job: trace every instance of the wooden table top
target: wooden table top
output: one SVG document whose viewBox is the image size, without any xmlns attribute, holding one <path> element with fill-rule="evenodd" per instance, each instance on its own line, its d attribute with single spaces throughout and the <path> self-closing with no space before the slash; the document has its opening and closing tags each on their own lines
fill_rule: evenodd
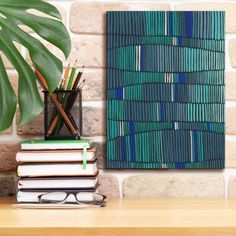
<svg viewBox="0 0 236 236">
<path fill-rule="evenodd" d="M 110 235 L 114 236 L 119 235 L 142 235 L 146 234 L 151 235 L 168 235 L 197 236 L 212 235 L 216 236 L 221 235 L 227 236 L 236 235 L 236 199 L 232 200 L 218 199 L 114 199 L 110 200 L 105 208 L 64 209 L 21 209 L 13 208 L 14 198 L 0 198 L 0 236 L 8 235 L 25 236 L 32 235 L 36 236 L 41 235 L 59 236 L 64 235 L 70 236 L 71 235 L 95 235 L 102 236 Z"/>
</svg>

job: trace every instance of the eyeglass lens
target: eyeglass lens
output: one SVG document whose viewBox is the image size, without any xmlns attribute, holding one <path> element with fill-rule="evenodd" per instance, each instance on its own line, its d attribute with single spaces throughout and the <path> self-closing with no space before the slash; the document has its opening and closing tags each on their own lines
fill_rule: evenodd
<svg viewBox="0 0 236 236">
<path fill-rule="evenodd" d="M 73 194 L 78 202 L 78 203 L 82 204 L 86 204 L 99 205 L 103 204 L 104 199 L 103 195 L 102 195 L 95 193 L 84 192 L 80 192 L 75 194 Z M 40 196 L 42 197 L 38 198 L 40 199 L 40 203 L 59 203 L 66 202 L 66 201 L 71 194 L 69 194 L 65 192 L 49 192 L 51 193 L 46 193 Z"/>
</svg>

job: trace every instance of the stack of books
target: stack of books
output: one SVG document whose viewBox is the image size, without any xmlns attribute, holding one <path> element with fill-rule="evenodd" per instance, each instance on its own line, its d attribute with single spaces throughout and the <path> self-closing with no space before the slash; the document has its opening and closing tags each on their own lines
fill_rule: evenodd
<svg viewBox="0 0 236 236">
<path fill-rule="evenodd" d="M 44 140 L 40 141 L 26 141 L 21 143 L 21 151 L 17 152 L 16 159 L 18 163 L 17 174 L 20 178 L 18 181 L 17 202 L 20 203 L 39 203 L 39 198 L 42 194 L 54 192 L 54 193 L 63 192 L 69 193 L 74 192 L 96 192 L 98 184 L 98 175 L 97 160 L 95 156 L 95 149 L 91 147 L 89 140 Z"/>
</svg>

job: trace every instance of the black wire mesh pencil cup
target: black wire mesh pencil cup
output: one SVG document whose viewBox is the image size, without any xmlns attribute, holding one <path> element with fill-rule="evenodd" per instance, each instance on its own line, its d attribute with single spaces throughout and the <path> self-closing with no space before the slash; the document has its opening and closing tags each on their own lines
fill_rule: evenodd
<svg viewBox="0 0 236 236">
<path fill-rule="evenodd" d="M 56 90 L 50 95 L 48 91 L 44 91 L 44 98 L 45 108 L 44 117 L 45 139 L 48 140 L 55 140 L 80 139 L 82 132 L 82 90 L 77 89 L 73 90 Z"/>
</svg>

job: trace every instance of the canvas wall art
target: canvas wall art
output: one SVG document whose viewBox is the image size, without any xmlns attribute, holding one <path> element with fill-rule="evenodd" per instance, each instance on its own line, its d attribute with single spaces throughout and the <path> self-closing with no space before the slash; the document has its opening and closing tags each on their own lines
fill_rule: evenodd
<svg viewBox="0 0 236 236">
<path fill-rule="evenodd" d="M 183 169 L 194 168 L 223 168 L 225 151 L 224 116 L 224 77 L 225 59 L 224 36 L 224 12 L 216 11 L 190 11 L 186 12 L 170 11 L 166 12 L 154 11 L 115 11 L 107 13 L 107 129 L 107 168 L 179 168 Z"/>
</svg>

